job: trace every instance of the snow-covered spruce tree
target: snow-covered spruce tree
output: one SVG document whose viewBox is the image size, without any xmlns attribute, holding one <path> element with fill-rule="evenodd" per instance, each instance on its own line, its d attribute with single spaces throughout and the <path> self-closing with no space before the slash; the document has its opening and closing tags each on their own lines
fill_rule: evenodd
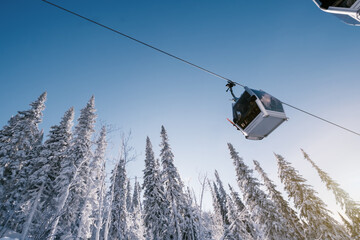
<svg viewBox="0 0 360 240">
<path fill-rule="evenodd" d="M 97 225 L 96 216 L 95 219 L 94 227 L 93 231 L 97 231 L 99 228 L 99 240 L 105 240 L 104 235 L 105 237 L 105 231 L 107 224 L 107 220 L 108 214 L 110 207 L 109 208 L 110 196 L 110 190 L 108 186 L 107 188 L 107 183 L 105 179 L 105 185 L 103 199 L 101 211 L 101 215 L 98 217 L 101 218 L 101 226 L 100 224 L 98 229 L 97 230 Z M 91 240 L 96 239 L 97 235 L 96 232 L 92 234 Z M 106 173 L 106 180 L 108 175 Z M 107 230 L 108 232 L 108 227 Z"/>
<path fill-rule="evenodd" d="M 82 108 L 75 130 L 72 144 L 67 153 L 67 160 L 63 163 L 66 165 L 64 170 L 65 172 L 58 177 L 63 178 L 70 177 L 71 182 L 65 181 L 61 192 L 66 198 L 66 204 L 61 203 L 58 207 L 62 207 L 60 220 L 57 233 L 60 238 L 75 238 L 79 237 L 84 238 L 88 238 L 91 233 L 90 229 L 91 219 L 86 217 L 91 215 L 92 209 L 91 205 L 88 200 L 91 183 L 90 170 L 90 162 L 93 156 L 91 151 L 92 143 L 91 139 L 94 131 L 95 116 L 94 97 L 93 95 L 83 110 Z"/>
<path fill-rule="evenodd" d="M 345 211 L 346 216 L 351 220 L 352 224 L 351 230 L 353 238 L 357 238 L 360 239 L 360 204 L 351 199 L 350 195 L 346 191 L 341 188 L 339 184 L 330 177 L 327 173 L 322 170 L 316 165 L 305 151 L 301 149 L 305 159 L 308 160 L 318 173 L 321 179 L 326 185 L 327 189 L 332 191 L 335 196 L 336 201 Z"/>
<path fill-rule="evenodd" d="M 200 212 L 200 208 L 199 210 L 199 214 L 198 214 L 200 217 L 200 213 L 201 213 L 201 224 L 199 230 L 200 230 L 199 239 L 203 240 L 207 240 L 220 239 L 214 237 L 212 229 L 213 229 L 213 217 L 211 212 L 209 211 L 202 211 Z"/>
<path fill-rule="evenodd" d="M 141 198 L 140 200 L 141 192 L 141 188 L 140 184 L 137 179 L 137 177 L 135 177 L 134 189 L 133 193 L 132 202 L 132 206 L 133 210 L 135 209 L 139 209 L 140 211 L 142 210 L 141 205 Z"/>
<path fill-rule="evenodd" d="M 169 223 L 168 218 L 169 212 L 168 208 L 169 204 L 166 198 L 163 185 L 162 184 L 160 172 L 160 167 L 158 162 L 155 158 L 150 139 L 148 136 L 146 140 L 145 159 L 145 169 L 143 170 L 144 176 L 143 186 L 144 192 L 143 198 L 144 216 L 144 224 L 146 228 L 146 239 L 166 239 L 167 235 L 167 231 Z"/>
<path fill-rule="evenodd" d="M 111 184 L 110 188 L 112 192 L 110 194 L 111 198 L 110 207 L 110 218 L 107 219 L 107 224 L 110 230 L 105 232 L 104 238 L 115 239 L 130 239 L 131 235 L 129 231 L 129 213 L 126 207 L 127 181 L 125 165 L 130 161 L 131 161 L 135 158 L 131 154 L 132 148 L 129 144 L 129 137 L 123 137 L 122 138 L 120 158 L 119 157 L 119 162 L 116 166 L 111 177 Z M 107 226 L 104 227 L 107 228 Z"/>
<path fill-rule="evenodd" d="M 28 238 L 28 230 L 32 222 L 34 215 L 37 211 L 38 206 L 41 204 L 40 200 L 41 196 L 43 193 L 45 182 L 43 182 L 38 191 L 32 205 L 26 220 L 23 226 L 23 231 L 21 235 L 21 240 L 29 239 Z"/>
<path fill-rule="evenodd" d="M 183 235 L 182 239 L 187 240 L 191 240 L 200 239 L 199 234 L 200 231 L 199 226 L 199 215 L 197 214 L 196 207 L 194 204 L 192 196 L 189 188 L 187 188 L 187 191 L 185 195 L 186 199 L 186 203 L 184 211 L 184 222 Z"/>
<path fill-rule="evenodd" d="M 110 189 L 106 196 L 106 204 L 104 212 L 104 223 L 103 227 L 102 234 L 104 240 L 111 239 L 126 239 L 129 237 L 128 224 L 128 217 L 129 215 L 126 208 L 126 185 L 127 181 L 125 165 L 134 159 L 134 156 L 130 156 L 133 147 L 129 146 L 130 133 L 128 137 L 122 136 L 120 155 L 119 160 L 112 171 L 110 179 L 111 181 Z"/>
<path fill-rule="evenodd" d="M 91 172 L 92 186 L 92 194 L 94 194 L 94 198 L 90 199 L 92 203 L 93 207 L 93 212 L 91 218 L 95 219 L 92 226 L 92 239 L 96 240 L 100 240 L 100 232 L 103 222 L 103 214 L 105 195 L 106 190 L 105 179 L 106 175 L 105 168 L 106 159 L 105 158 L 107 144 L 106 137 L 106 128 L 102 127 L 100 134 L 96 142 L 97 147 L 94 154 L 94 157 L 90 165 Z"/>
<path fill-rule="evenodd" d="M 135 179 L 134 190 L 132 199 L 131 210 L 129 213 L 129 238 L 132 239 L 136 239 L 138 240 L 145 239 L 145 230 L 143 221 L 141 208 L 140 201 L 140 186 L 136 178 Z"/>
<path fill-rule="evenodd" d="M 161 129 L 161 134 L 162 142 L 160 146 L 161 148 L 161 152 L 160 154 L 162 166 L 162 179 L 165 191 L 166 197 L 169 203 L 169 217 L 168 215 L 169 223 L 168 229 L 169 237 L 178 240 L 182 239 L 184 224 L 184 213 L 186 202 L 185 196 L 183 190 L 183 184 L 177 169 L 174 164 L 174 156 L 171 150 L 169 143 L 168 136 L 163 125 Z"/>
<path fill-rule="evenodd" d="M 5 191 L 7 183 L 12 179 L 12 171 L 9 166 L 11 161 L 10 155 L 14 155 L 12 149 L 12 145 L 13 129 L 15 128 L 20 117 L 19 115 L 14 115 L 16 116 L 12 116 L 8 122 L 8 125 L 5 125 L 0 131 L 0 225 L 4 225 L 9 219 L 11 215 L 8 215 L 6 208 L 11 208 L 11 204 L 5 202 L 9 196 Z M 6 168 L 8 169 L 6 174 L 5 169 Z"/>
<path fill-rule="evenodd" d="M 104 216 L 104 223 L 103 228 L 101 231 L 101 233 L 102 239 L 107 240 L 109 239 L 109 232 L 111 220 L 111 215 L 112 211 L 111 207 L 114 200 L 114 195 L 115 185 L 114 183 L 116 174 L 115 171 L 117 168 L 118 163 L 117 163 L 111 173 L 111 177 L 110 178 L 111 182 L 111 186 L 110 187 L 109 192 L 106 193 L 105 201 Z"/>
<path fill-rule="evenodd" d="M 194 219 L 193 224 L 195 224 L 194 229 L 196 229 L 196 239 L 207 240 L 213 239 L 211 236 L 211 227 L 212 229 L 211 216 L 206 212 L 202 211 L 202 204 L 203 196 L 207 182 L 205 181 L 207 180 L 206 175 L 201 181 L 199 177 L 201 184 L 200 203 L 198 204 L 196 197 L 194 193 L 191 194 L 189 189 L 188 187 L 187 196 L 188 205 L 192 207 L 191 209 L 192 209 L 191 215 L 194 216 L 190 219 Z M 185 220 L 186 222 L 186 217 Z"/>
<path fill-rule="evenodd" d="M 131 213 L 132 209 L 132 190 L 130 180 L 130 178 L 128 178 L 126 184 L 126 206 L 127 212 Z"/>
<path fill-rule="evenodd" d="M 29 219 L 28 215 L 34 215 L 30 213 L 34 205 L 31 201 L 26 200 L 33 199 L 37 199 L 43 193 L 39 194 L 36 190 L 40 189 L 40 187 L 34 191 L 28 191 L 29 185 L 29 180 L 32 171 L 36 170 L 36 159 L 38 159 L 39 155 L 43 148 L 42 143 L 42 137 L 40 137 L 35 145 L 32 150 L 28 152 L 27 156 L 24 159 L 20 170 L 17 175 L 17 180 L 14 184 L 13 189 L 18 189 L 12 192 L 16 195 L 9 196 L 16 200 L 16 204 L 17 206 L 14 214 L 10 222 L 10 226 L 15 226 L 15 231 L 21 232 L 24 227 L 25 229 L 24 223 Z M 38 207 L 38 202 L 34 204 Z"/>
<path fill-rule="evenodd" d="M 227 207 L 227 217 L 229 221 L 228 233 L 226 237 L 226 239 L 237 240 L 250 240 L 254 239 L 252 235 L 248 232 L 246 222 L 243 221 L 243 217 L 242 214 L 243 212 L 237 210 L 237 207 L 236 207 L 234 202 L 228 194 L 226 203 Z"/>
<path fill-rule="evenodd" d="M 31 108 L 25 111 L 19 111 L 17 115 L 13 116 L 3 128 L 0 132 L 0 225 L 8 227 L 15 230 L 16 221 L 11 221 L 20 210 L 19 200 L 24 189 L 20 189 L 14 188 L 14 186 L 25 187 L 18 183 L 26 182 L 27 176 L 19 177 L 19 173 L 23 166 L 25 161 L 29 158 L 29 153 L 41 143 L 42 135 L 42 131 L 39 131 L 38 126 L 42 118 L 42 111 L 45 109 L 46 91 L 34 102 L 30 104 Z M 21 229 L 20 225 L 17 229 Z"/>
<path fill-rule="evenodd" d="M 209 180 L 208 184 L 211 192 L 213 208 L 214 210 L 211 217 L 212 217 L 212 225 L 211 223 L 212 231 L 212 237 L 215 239 L 222 239 L 226 231 L 226 227 L 224 224 L 223 218 L 220 205 L 218 201 L 218 197 L 216 196 L 216 192 L 219 190 L 216 190 L 217 187 L 215 183 L 213 183 L 213 186 Z"/>
<path fill-rule="evenodd" d="M 114 186 L 114 197 L 110 207 L 111 211 L 111 218 L 109 230 L 109 239 L 127 239 L 128 227 L 127 217 L 126 202 L 126 182 L 125 159 L 120 157 L 120 160 L 113 172 L 112 179 L 112 183 Z"/>
<path fill-rule="evenodd" d="M 245 206 L 242 201 L 238 193 L 238 191 L 237 193 L 229 183 L 230 194 L 232 199 L 232 200 L 235 204 L 236 205 L 236 209 L 239 211 L 243 211 L 245 208 Z"/>
<path fill-rule="evenodd" d="M 198 232 L 199 230 L 198 238 L 204 240 L 211 239 L 211 219 L 210 215 L 203 211 L 203 204 L 204 194 L 207 184 L 207 176 L 206 174 L 202 176 L 200 174 L 198 179 L 201 185 L 200 195 L 199 204 L 195 195 L 193 193 L 194 205 L 196 217 L 198 220 Z"/>
<path fill-rule="evenodd" d="M 240 198 L 239 194 L 232 188 L 230 184 L 229 185 L 231 199 L 235 205 L 235 210 L 238 217 L 243 223 L 247 232 L 252 238 L 253 239 L 258 239 L 258 230 L 256 225 L 251 218 L 251 217 L 248 211 Z"/>
<path fill-rule="evenodd" d="M 227 194 L 223 186 L 223 184 L 221 180 L 217 171 L 218 170 L 215 170 L 215 174 L 217 186 L 214 186 L 214 189 L 215 195 L 219 204 L 223 221 L 226 226 L 230 224 L 230 223 L 227 217 L 227 202 L 226 204 L 227 198 Z"/>
<path fill-rule="evenodd" d="M 325 203 L 318 197 L 316 192 L 310 185 L 306 184 L 306 180 L 293 168 L 289 162 L 285 161 L 282 156 L 275 154 L 278 162 L 278 170 L 279 176 L 289 197 L 293 199 L 295 207 L 299 210 L 300 218 L 304 219 L 307 223 L 307 228 L 305 229 L 308 239 L 338 240 L 350 239 L 349 235 L 345 231 L 343 227 L 334 219 L 330 215 L 330 211 L 326 209 Z"/>
<path fill-rule="evenodd" d="M 226 200 L 225 201 L 222 199 L 226 198 L 227 193 L 223 191 L 223 196 L 222 194 L 215 182 L 213 182 L 213 189 L 216 203 L 217 202 L 218 207 L 222 222 L 223 230 L 223 238 L 227 236 L 229 230 L 228 228 L 230 223 L 229 222 L 227 215 L 227 208 L 226 204 L 224 206 L 224 203 L 226 203 Z"/>
<path fill-rule="evenodd" d="M 66 235 L 66 230 L 63 229 L 70 226 L 65 224 L 66 216 L 66 204 L 72 187 L 74 183 L 74 180 L 79 172 L 78 172 L 75 164 L 75 160 L 69 156 L 70 151 L 71 153 L 72 145 L 74 142 L 71 137 L 71 126 L 67 127 L 69 138 L 66 140 L 68 147 L 62 154 L 61 160 L 59 161 L 60 169 L 58 176 L 54 179 L 54 183 L 53 183 L 56 194 L 57 192 L 57 196 L 54 200 L 53 198 L 55 211 L 51 214 L 48 225 L 45 229 L 43 237 L 51 240 L 55 238 L 57 233 L 58 237 Z M 65 218 L 61 224 L 59 225 L 60 218 Z"/>
<path fill-rule="evenodd" d="M 23 236 L 28 236 L 34 238 L 39 237 L 37 238 L 45 237 L 46 233 L 43 229 L 48 229 L 49 219 L 51 219 L 56 211 L 57 201 L 57 197 L 59 193 L 55 187 L 56 183 L 56 179 L 61 171 L 61 162 L 67 157 L 66 153 L 71 143 L 72 135 L 71 129 L 73 124 L 74 112 L 73 108 L 70 108 L 64 115 L 59 125 L 52 126 L 47 139 L 41 148 L 39 156 L 30 160 L 31 164 L 30 174 L 27 180 L 26 194 L 23 197 L 22 208 L 31 207 L 27 212 L 27 223 L 22 230 Z M 32 214 L 28 214 L 31 212 L 35 212 Z"/>
<path fill-rule="evenodd" d="M 145 230 L 141 213 L 139 210 L 140 209 L 134 209 L 134 211 L 130 213 L 129 212 L 128 222 L 128 226 L 129 230 L 128 231 L 128 235 L 129 239 L 133 239 L 140 240 L 145 239 Z"/>
<path fill-rule="evenodd" d="M 354 234 L 353 230 L 353 226 L 352 225 L 349 221 L 349 220 L 345 218 L 342 214 L 338 212 L 339 215 L 346 228 L 351 234 L 354 239 L 358 239 L 359 237 L 359 236 Z"/>
<path fill-rule="evenodd" d="M 267 189 L 269 195 L 272 200 L 275 204 L 277 208 L 282 215 L 284 219 L 288 229 L 290 230 L 289 235 L 292 239 L 305 239 L 305 233 L 302 225 L 295 211 L 291 208 L 286 200 L 282 196 L 280 192 L 276 189 L 276 185 L 270 180 L 268 176 L 261 167 L 258 161 L 254 160 L 255 169 L 258 171 Z"/>
<path fill-rule="evenodd" d="M 218 233 L 222 232 L 222 235 L 221 239 L 226 239 L 228 238 L 230 233 L 229 230 L 230 220 L 229 222 L 227 211 L 227 206 L 226 202 L 227 194 L 224 189 L 220 190 L 219 189 L 219 188 L 214 181 L 213 183 L 213 191 L 216 203 L 214 206 L 214 210 L 216 208 L 215 214 L 220 216 L 222 223 L 222 224 L 218 225 L 223 227 L 223 229 Z M 217 216 L 214 220 L 216 220 Z M 225 200 L 222 199 L 226 198 L 225 199 Z"/>
<path fill-rule="evenodd" d="M 228 144 L 229 149 L 231 157 L 233 161 L 235 168 L 237 177 L 237 181 L 240 189 L 243 194 L 243 198 L 246 206 L 251 214 L 253 219 L 255 223 L 259 224 L 262 231 L 263 235 L 261 239 L 271 239 L 275 240 L 286 239 L 291 239 L 288 235 L 289 230 L 284 223 L 284 219 L 283 219 L 275 205 L 260 188 L 260 184 L 256 178 L 252 177 L 252 170 L 249 170 L 242 159 L 238 155 L 233 146 L 229 142 Z"/>
</svg>

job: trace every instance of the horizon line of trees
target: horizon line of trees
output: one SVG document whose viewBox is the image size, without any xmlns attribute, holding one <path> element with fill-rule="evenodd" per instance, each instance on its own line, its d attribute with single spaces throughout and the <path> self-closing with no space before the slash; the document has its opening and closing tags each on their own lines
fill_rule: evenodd
<svg viewBox="0 0 360 240">
<path fill-rule="evenodd" d="M 204 240 L 211 239 L 237 240 L 264 239 L 278 240 L 287 239 L 322 239 L 327 240 L 360 239 L 360 205 L 349 196 L 327 173 L 320 169 L 305 151 L 301 149 L 304 157 L 315 169 L 328 190 L 332 191 L 337 202 L 344 211 L 345 215 L 340 214 L 343 224 L 336 221 L 324 202 L 318 197 L 316 192 L 290 163 L 285 160 L 281 155 L 275 154 L 278 166 L 278 174 L 288 198 L 293 201 L 293 209 L 260 165 L 259 161 L 254 161 L 255 170 L 260 174 L 262 183 L 253 176 L 253 171 L 244 162 L 231 143 L 227 144 L 233 161 L 239 192 L 231 185 L 226 190 L 218 172 L 215 169 L 215 180 L 203 179 L 201 195 L 199 202 L 189 187 L 185 186 L 175 165 L 173 155 L 165 127 L 161 127 L 161 149 L 158 159 L 154 154 L 150 137 L 146 138 L 145 155 L 145 164 L 142 184 L 135 178 L 133 186 L 126 172 L 126 164 L 134 158 L 131 153 L 128 138 L 123 137 L 121 145 L 121 153 L 114 168 L 110 174 L 110 184 L 106 184 L 106 167 L 107 127 L 102 127 L 94 142 L 95 112 L 95 100 L 93 95 L 81 112 L 76 124 L 73 128 L 74 108 L 66 111 L 59 124 L 52 126 L 45 141 L 43 131 L 38 128 L 45 107 L 46 93 L 42 93 L 38 99 L 30 104 L 30 109 L 17 112 L 0 131 L 0 239 L 9 230 L 17 232 L 21 235 L 21 239 L 148 239 Z M 206 188 L 210 190 L 213 202 L 213 212 L 202 211 L 203 194 Z"/>
</svg>

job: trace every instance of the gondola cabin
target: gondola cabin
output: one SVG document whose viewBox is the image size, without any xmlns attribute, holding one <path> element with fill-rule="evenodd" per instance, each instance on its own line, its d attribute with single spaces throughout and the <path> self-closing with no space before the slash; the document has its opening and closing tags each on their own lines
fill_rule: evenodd
<svg viewBox="0 0 360 240">
<path fill-rule="evenodd" d="M 360 0 L 313 0 L 314 3 L 323 11 L 334 15 L 339 18 L 344 22 L 350 25 L 360 26 L 360 18 L 359 14 L 360 8 Z"/>
<path fill-rule="evenodd" d="M 240 97 L 235 99 L 235 103 L 233 103 L 233 121 L 237 126 L 239 130 L 241 130 L 247 139 L 256 140 L 260 140 L 267 136 L 274 130 L 282 123 L 287 119 L 282 104 L 279 100 L 267 93 L 261 90 L 256 90 L 245 87 L 245 91 L 243 93 Z"/>
</svg>

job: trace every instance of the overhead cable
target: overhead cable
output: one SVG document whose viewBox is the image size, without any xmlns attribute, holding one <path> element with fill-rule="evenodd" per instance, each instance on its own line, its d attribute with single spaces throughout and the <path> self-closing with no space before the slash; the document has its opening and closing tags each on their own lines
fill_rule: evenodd
<svg viewBox="0 0 360 240">
<path fill-rule="evenodd" d="M 89 18 L 72 11 L 53 3 L 46 0 L 39 0 L 64 11 L 81 18 L 87 21 L 109 30 L 120 35 L 136 42 L 157 51 L 187 64 L 199 69 L 212 75 L 228 82 L 231 82 L 242 87 L 246 86 L 223 76 L 207 69 L 177 56 L 142 41 L 121 32 L 113 28 L 107 26 Z M 354 131 L 321 117 L 284 102 L 281 102 L 285 105 L 313 117 L 323 121 L 337 127 L 354 134 L 360 136 L 360 133 Z"/>
<path fill-rule="evenodd" d="M 227 81 L 231 81 L 232 82 L 233 81 L 216 73 L 206 69 L 200 66 L 190 62 L 182 58 L 176 56 L 170 53 L 153 46 L 135 38 L 121 32 L 117 30 L 100 23 L 91 19 L 74 12 L 55 4 L 46 0 L 40 0 L 51 5 L 83 19 L 102 27 L 116 33 L 134 41 L 148 47 L 153 49 L 164 54 L 183 62 L 194 67 L 206 72 L 217 77 Z M 244 87 L 244 85 L 237 83 L 236 84 L 241 86 Z"/>
</svg>

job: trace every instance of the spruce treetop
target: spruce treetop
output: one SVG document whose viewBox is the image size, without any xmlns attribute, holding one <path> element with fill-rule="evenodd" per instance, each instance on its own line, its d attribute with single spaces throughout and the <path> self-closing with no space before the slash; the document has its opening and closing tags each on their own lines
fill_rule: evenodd
<svg viewBox="0 0 360 240">
<path fill-rule="evenodd" d="M 48 139 L 45 141 L 44 146 L 45 146 L 53 144 L 57 145 L 60 144 L 65 145 L 69 143 L 71 139 L 72 135 L 71 129 L 73 125 L 74 115 L 74 109 L 72 106 L 70 109 L 66 111 L 59 125 L 56 125 L 52 126 L 50 130 L 48 135 Z"/>
<path fill-rule="evenodd" d="M 174 156 L 171 150 L 171 148 L 169 144 L 169 141 L 166 130 L 165 130 L 164 126 L 161 126 L 161 135 L 162 141 L 160 145 L 161 149 L 161 155 L 163 160 L 172 160 Z"/>
<path fill-rule="evenodd" d="M 100 133 L 98 139 L 97 138 L 96 143 L 97 147 L 96 152 L 98 152 L 97 156 L 98 155 L 104 155 L 106 150 L 107 145 L 106 136 L 106 128 L 107 127 L 103 126 L 100 131 Z M 96 154 L 95 155 L 96 157 Z"/>
<path fill-rule="evenodd" d="M 30 104 L 30 105 L 32 108 L 32 110 L 41 112 L 45 108 L 44 105 L 45 102 L 47 97 L 47 92 L 43 92 L 38 98 L 38 99 Z"/>
<path fill-rule="evenodd" d="M 144 172 L 149 168 L 153 169 L 152 168 L 154 167 L 155 161 L 154 153 L 152 149 L 152 145 L 151 141 L 149 137 L 147 137 L 146 140 L 145 158 L 145 167 Z"/>
<path fill-rule="evenodd" d="M 45 108 L 45 103 L 47 95 L 46 91 L 39 96 L 37 100 L 31 103 L 30 102 L 31 109 L 23 111 L 18 111 L 19 114 L 26 118 L 28 118 L 34 121 L 35 124 L 37 124 L 41 122 L 42 112 Z"/>
<path fill-rule="evenodd" d="M 92 161 L 90 166 L 92 170 L 92 174 L 94 179 L 97 181 L 101 180 L 104 176 L 100 176 L 104 174 L 103 172 L 105 167 L 105 157 L 107 144 L 106 137 L 106 128 L 104 125 L 101 129 L 99 136 L 96 141 L 97 146 L 94 153 L 94 157 Z"/>
<path fill-rule="evenodd" d="M 149 188 L 149 184 L 152 185 L 155 178 L 155 176 L 157 173 L 158 175 L 157 170 L 155 167 L 156 164 L 153 149 L 152 151 L 152 146 L 151 141 L 149 137 L 147 137 L 146 140 L 145 159 L 145 169 L 143 170 L 144 176 L 144 178 L 142 188 L 145 189 Z M 151 191 L 151 189 L 147 190 L 144 191 L 148 192 L 146 191 Z"/>
<path fill-rule="evenodd" d="M 182 192 L 183 184 L 181 180 L 180 176 L 175 165 L 174 164 L 174 156 L 171 150 L 171 148 L 169 144 L 169 140 L 165 129 L 163 125 L 161 128 L 161 135 L 162 141 L 160 145 L 161 149 L 160 158 L 161 156 L 161 161 L 163 166 L 163 170 L 162 173 L 164 178 L 163 180 L 168 184 L 176 184 L 172 187 L 174 187 L 178 189 L 170 189 L 171 192 L 172 190 Z M 171 188 L 171 186 L 167 186 L 169 187 Z"/>
<path fill-rule="evenodd" d="M 93 126 L 94 125 L 96 116 L 95 111 L 95 100 L 94 96 L 92 96 L 85 107 L 86 108 L 81 109 L 81 111 L 80 116 L 78 120 L 78 124 L 75 128 L 75 134 L 79 136 L 84 137 L 87 139 L 90 139 L 91 135 L 94 131 Z"/>
<path fill-rule="evenodd" d="M 72 107 L 70 108 L 68 108 L 70 109 L 66 111 L 60 123 L 60 127 L 61 126 L 67 130 L 67 131 L 71 131 L 72 125 L 73 127 L 74 113 L 74 108 Z"/>
</svg>

